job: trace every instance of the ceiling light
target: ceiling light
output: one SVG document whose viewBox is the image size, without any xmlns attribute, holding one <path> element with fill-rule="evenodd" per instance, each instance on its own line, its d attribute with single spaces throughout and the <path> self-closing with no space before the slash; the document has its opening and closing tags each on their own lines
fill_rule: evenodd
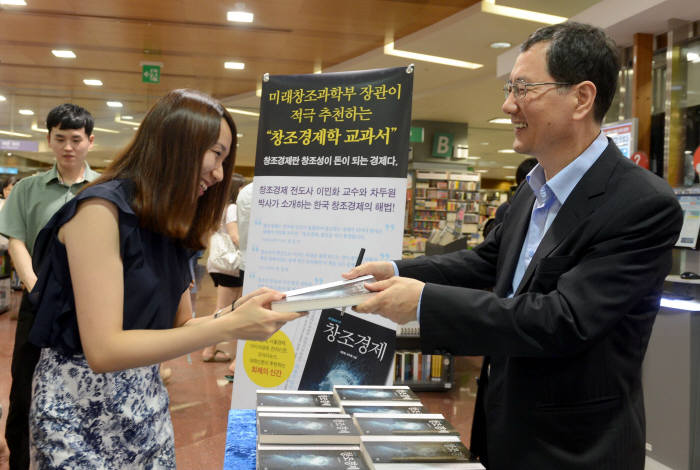
<svg viewBox="0 0 700 470">
<path fill-rule="evenodd" d="M 225 69 L 242 70 L 245 68 L 245 64 L 241 62 L 237 62 L 229 61 L 224 63 Z"/>
<path fill-rule="evenodd" d="M 567 21 L 567 18 L 559 16 L 546 14 L 523 9 L 497 5 L 496 4 L 495 0 L 482 0 L 481 5 L 481 11 L 487 13 L 535 22 L 547 24 L 557 24 Z"/>
<path fill-rule="evenodd" d="M 106 103 L 108 107 L 115 108 L 119 108 L 123 107 L 123 104 L 119 101 L 107 101 Z"/>
<path fill-rule="evenodd" d="M 694 63 L 696 63 L 700 62 L 700 54 L 699 54 L 695 52 L 687 52 L 687 61 Z"/>
<path fill-rule="evenodd" d="M 465 157 L 465 159 L 470 160 L 478 160 L 482 158 L 479 156 L 468 156 L 470 157 Z"/>
<path fill-rule="evenodd" d="M 126 120 L 133 120 L 133 116 L 129 115 L 123 115 L 122 114 L 121 119 Z"/>
<path fill-rule="evenodd" d="M 507 165 L 502 167 L 504 169 L 515 169 L 518 167 L 510 165 Z"/>
<path fill-rule="evenodd" d="M 26 6 L 26 1 L 24 0 L 0 0 L 0 5 L 5 6 Z"/>
<path fill-rule="evenodd" d="M 509 118 L 494 118 L 488 121 L 489 123 L 498 124 L 512 124 L 511 119 Z"/>
<path fill-rule="evenodd" d="M 97 79 L 84 79 L 83 82 L 85 85 L 92 86 L 102 86 L 103 84 L 101 80 Z"/>
<path fill-rule="evenodd" d="M 479 169 L 477 170 L 475 171 L 477 172 L 482 173 L 486 173 L 490 170 L 486 169 Z"/>
<path fill-rule="evenodd" d="M 140 124 L 139 122 L 128 120 L 124 120 L 121 118 L 122 117 L 116 116 L 114 120 L 118 123 L 123 124 L 134 126 L 134 129 L 138 127 Z"/>
<path fill-rule="evenodd" d="M 489 145 L 489 142 L 481 142 L 480 145 L 487 146 Z"/>
<path fill-rule="evenodd" d="M 504 178 L 509 179 L 515 180 L 515 176 L 511 175 L 509 175 Z"/>
<path fill-rule="evenodd" d="M 93 129 L 96 131 L 107 133 L 115 134 L 119 134 L 120 132 L 116 130 L 106 129 L 107 128 L 94 127 Z"/>
<path fill-rule="evenodd" d="M 0 134 L 11 136 L 22 137 L 34 137 L 30 134 L 26 134 L 17 132 L 0 130 Z"/>
<path fill-rule="evenodd" d="M 37 123 L 38 122 L 34 121 L 31 126 L 31 130 L 35 131 L 36 132 L 48 133 L 48 131 L 49 130 L 38 127 Z"/>
<path fill-rule="evenodd" d="M 483 64 L 474 63 L 470 62 L 453 59 L 430 55 L 394 49 L 394 42 L 390 42 L 384 46 L 384 54 L 394 56 L 411 59 L 441 64 L 456 67 L 471 69 L 477 69 L 483 67 Z"/>
<path fill-rule="evenodd" d="M 6 101 L 6 97 L 2 95 L 0 95 L 0 102 L 2 102 Z"/>
<path fill-rule="evenodd" d="M 253 22 L 254 18 L 254 14 L 249 12 L 241 11 L 227 11 L 227 20 L 231 22 L 238 22 L 249 23 Z"/>
<path fill-rule="evenodd" d="M 501 149 L 497 151 L 499 152 L 497 153 L 510 154 L 517 153 L 512 149 Z"/>
<path fill-rule="evenodd" d="M 231 113 L 258 117 L 260 113 L 249 111 L 243 110 L 235 108 L 225 108 Z"/>
<path fill-rule="evenodd" d="M 243 134 L 241 133 L 237 133 L 237 138 L 242 138 L 243 136 Z"/>
<path fill-rule="evenodd" d="M 62 58 L 76 58 L 76 54 L 73 51 L 69 50 L 51 50 L 52 54 L 57 57 Z"/>
<path fill-rule="evenodd" d="M 494 49 L 502 49 L 509 48 L 513 45 L 509 42 L 494 42 L 490 44 L 490 47 Z"/>
<path fill-rule="evenodd" d="M 22 115 L 29 116 L 34 115 L 34 112 L 30 109 L 19 109 L 18 112 Z"/>
</svg>

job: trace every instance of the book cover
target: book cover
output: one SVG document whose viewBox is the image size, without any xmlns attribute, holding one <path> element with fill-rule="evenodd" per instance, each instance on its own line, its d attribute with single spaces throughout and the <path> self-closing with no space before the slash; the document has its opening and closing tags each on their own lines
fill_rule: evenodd
<svg viewBox="0 0 700 470">
<path fill-rule="evenodd" d="M 257 415 L 258 433 L 258 442 L 262 444 L 359 444 L 359 432 L 350 415 L 344 414 L 298 413 L 272 413 L 262 412 Z"/>
<path fill-rule="evenodd" d="M 363 401 L 353 405 L 347 403 L 342 406 L 343 413 L 354 415 L 357 413 L 372 413 L 395 414 L 417 414 L 426 413 L 421 402 L 391 402 L 385 401 L 373 402 Z"/>
<path fill-rule="evenodd" d="M 321 312 L 319 321 L 300 380 L 299 389 L 306 390 L 331 390 L 334 385 L 343 384 L 353 385 L 364 384 L 385 384 L 390 370 L 395 348 L 395 330 L 372 322 L 361 317 L 334 309 L 326 309 Z"/>
<path fill-rule="evenodd" d="M 280 301 L 272 302 L 271 309 L 282 312 L 297 312 L 331 308 L 339 308 L 358 305 L 374 294 L 365 288 L 364 284 L 368 282 L 375 282 L 375 278 L 371 274 L 350 280 L 343 280 L 285 292 L 286 297 Z"/>
<path fill-rule="evenodd" d="M 484 469 L 482 464 L 473 460 L 471 455 L 467 448 L 462 444 L 457 436 L 362 436 L 361 448 L 367 462 L 372 470 L 418 470 L 428 468 L 446 470 L 475 470 Z"/>
<path fill-rule="evenodd" d="M 417 414 L 411 415 L 407 414 L 401 415 L 382 413 L 355 413 L 353 418 L 361 434 L 366 435 L 445 435 L 459 436 L 459 432 L 440 414 Z"/>
<path fill-rule="evenodd" d="M 331 391 L 310 391 L 258 390 L 256 391 L 257 401 L 257 410 L 260 412 L 309 412 L 340 413 L 341 409 L 335 397 Z"/>
<path fill-rule="evenodd" d="M 259 445 L 257 451 L 257 470 L 283 470 L 304 469 L 311 470 L 315 469 L 332 470 L 369 470 L 358 446 L 289 446 Z"/>
<path fill-rule="evenodd" d="M 382 400 L 391 401 L 420 401 L 416 394 L 407 386 L 364 386 L 342 385 L 336 385 L 333 389 L 334 393 L 343 406 L 343 401 L 378 401 Z"/>
</svg>

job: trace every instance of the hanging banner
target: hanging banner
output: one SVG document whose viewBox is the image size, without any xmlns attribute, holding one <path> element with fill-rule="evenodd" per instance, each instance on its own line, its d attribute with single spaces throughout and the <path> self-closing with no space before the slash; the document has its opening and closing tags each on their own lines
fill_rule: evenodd
<svg viewBox="0 0 700 470">
<path fill-rule="evenodd" d="M 361 249 L 365 249 L 364 261 L 401 259 L 406 190 L 413 76 L 413 67 L 321 74 L 265 76 L 262 89 L 255 173 L 243 294 L 264 286 L 284 291 L 340 280 L 340 275 L 353 267 Z M 334 384 L 384 384 L 393 381 L 395 324 L 377 315 L 363 315 L 326 309 L 289 323 L 266 342 L 239 341 L 231 408 L 255 408 L 255 390 L 262 388 L 328 390 Z"/>
</svg>

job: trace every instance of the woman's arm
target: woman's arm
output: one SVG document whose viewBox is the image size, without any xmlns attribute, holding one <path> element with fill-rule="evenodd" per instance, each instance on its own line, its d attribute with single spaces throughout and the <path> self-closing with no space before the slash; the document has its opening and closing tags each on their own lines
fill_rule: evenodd
<svg viewBox="0 0 700 470">
<path fill-rule="evenodd" d="M 119 251 L 118 215 L 115 205 L 100 199 L 90 199 L 80 205 L 76 214 L 59 232 L 59 238 L 66 246 L 75 300 L 78 323 L 82 345 L 88 363 L 95 372 L 106 372 L 150 365 L 174 358 L 217 342 L 236 338 L 262 340 L 270 336 L 287 321 L 298 318 L 298 314 L 279 313 L 269 310 L 270 302 L 284 297 L 281 293 L 267 290 L 251 298 L 232 314 L 190 325 L 186 328 L 176 328 L 164 330 L 123 330 L 123 267 Z M 177 317 L 179 323 L 187 313 L 192 314 L 187 290 L 181 299 Z"/>
<path fill-rule="evenodd" d="M 236 221 L 225 224 L 226 230 L 234 244 L 235 244 L 237 248 L 239 245 L 239 239 L 238 226 Z"/>
</svg>

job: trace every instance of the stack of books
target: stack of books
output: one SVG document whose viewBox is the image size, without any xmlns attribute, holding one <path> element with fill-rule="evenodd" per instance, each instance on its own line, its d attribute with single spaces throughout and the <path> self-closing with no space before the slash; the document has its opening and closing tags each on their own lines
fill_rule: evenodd
<svg viewBox="0 0 700 470">
<path fill-rule="evenodd" d="M 432 468 L 444 470 L 475 470 L 484 468 L 480 463 L 473 461 L 468 450 L 460 441 L 458 431 L 440 414 L 428 414 L 417 396 L 406 386 L 339 386 L 334 387 L 333 391 L 281 391 L 259 390 L 257 394 L 257 427 L 258 431 L 257 470 L 288 470 L 292 468 L 343 470 L 414 470 Z"/>
</svg>

